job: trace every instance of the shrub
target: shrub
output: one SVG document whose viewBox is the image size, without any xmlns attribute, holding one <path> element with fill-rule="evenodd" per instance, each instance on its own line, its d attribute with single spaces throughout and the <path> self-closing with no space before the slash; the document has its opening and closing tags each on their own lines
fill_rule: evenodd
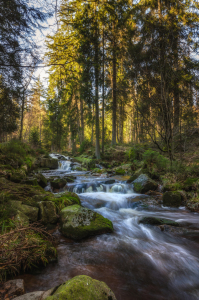
<svg viewBox="0 0 199 300">
<path fill-rule="evenodd" d="M 145 163 L 149 168 L 154 165 L 158 168 L 156 169 L 165 170 L 169 169 L 170 165 L 170 163 L 169 159 L 165 157 L 156 151 L 148 150 L 143 153 L 143 159 Z"/>
<path fill-rule="evenodd" d="M 91 142 L 89 140 L 85 139 L 81 144 L 79 150 L 79 151 L 81 154 L 90 147 L 92 146 Z"/>
<path fill-rule="evenodd" d="M 142 157 L 144 152 L 147 148 L 147 145 L 143 144 L 137 144 L 135 145 L 126 153 L 129 160 L 131 161 L 138 160 L 142 160 Z"/>
<path fill-rule="evenodd" d="M 33 127 L 31 130 L 29 138 L 30 143 L 34 146 L 37 147 L 37 146 L 41 146 L 41 143 L 39 133 L 39 129 L 37 127 Z"/>
<path fill-rule="evenodd" d="M 26 155 L 25 144 L 18 140 L 11 140 L 10 142 L 5 144 L 1 145 L 1 152 L 5 154 L 9 153 L 13 153 L 17 154 L 22 157 L 24 157 Z"/>
</svg>

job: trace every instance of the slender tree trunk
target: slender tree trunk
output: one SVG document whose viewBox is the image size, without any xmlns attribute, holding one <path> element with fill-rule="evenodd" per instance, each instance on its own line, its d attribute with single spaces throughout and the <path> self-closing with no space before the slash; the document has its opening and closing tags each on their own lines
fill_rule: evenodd
<svg viewBox="0 0 199 300">
<path fill-rule="evenodd" d="M 83 100 L 80 96 L 80 107 L 81 121 L 81 144 L 84 140 L 84 109 L 83 104 Z"/>
<path fill-rule="evenodd" d="M 104 76 L 105 78 L 104 70 L 105 72 L 104 68 L 105 70 L 104 66 L 105 68 L 104 63 L 105 63 L 104 60 L 104 24 L 103 26 L 103 66 L 102 81 L 103 79 L 102 86 L 102 153 L 104 153 L 104 139 L 105 135 L 104 124 L 104 118 L 105 106 L 105 102 L 104 87 Z"/>
<path fill-rule="evenodd" d="M 23 128 L 24 113 L 25 100 L 25 96 L 23 92 L 22 101 L 22 106 L 21 117 L 21 121 L 20 132 L 19 139 L 22 140 Z"/>
<path fill-rule="evenodd" d="M 116 116 L 117 106 L 116 83 L 116 44 L 115 37 L 113 37 L 114 41 L 113 39 L 113 90 L 112 94 L 113 98 L 112 113 L 112 145 L 116 145 Z"/>
<path fill-rule="evenodd" d="M 96 138 L 95 152 L 97 160 L 98 159 L 100 159 L 100 135 L 99 116 L 99 94 L 98 90 L 99 80 L 99 55 L 98 50 L 99 52 L 98 46 L 99 48 L 98 35 L 98 26 L 97 21 L 96 19 L 95 29 L 95 68 L 95 116 Z M 95 11 L 95 16 L 96 14 L 96 9 Z M 96 18 L 96 16 L 94 17 Z"/>
</svg>

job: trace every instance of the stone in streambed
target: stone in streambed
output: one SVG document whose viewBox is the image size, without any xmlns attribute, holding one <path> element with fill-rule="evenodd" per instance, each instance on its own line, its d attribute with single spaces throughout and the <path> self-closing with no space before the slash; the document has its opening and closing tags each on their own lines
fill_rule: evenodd
<svg viewBox="0 0 199 300">
<path fill-rule="evenodd" d="M 111 290 L 105 283 L 91 278 L 91 277 L 83 275 L 81 275 L 73 278 L 69 280 L 60 286 L 58 288 L 53 295 L 46 298 L 46 300 L 65 300 L 63 299 L 72 300 L 116 300 L 116 298 L 114 294 Z"/>
<path fill-rule="evenodd" d="M 140 220 L 140 223 L 144 224 L 153 225 L 165 225 L 178 226 L 180 225 L 176 222 L 171 220 L 158 218 L 154 217 L 144 217 L 144 218 Z"/>
<path fill-rule="evenodd" d="M 176 191 L 177 192 L 165 192 L 163 195 L 163 204 L 164 206 L 175 207 L 179 207 L 182 203 L 182 196 L 180 192 Z"/>
<path fill-rule="evenodd" d="M 145 193 L 149 191 L 150 190 L 156 190 L 158 186 L 158 184 L 153 180 L 149 178 L 146 174 L 141 174 L 143 175 L 140 175 L 137 179 L 133 181 L 134 189 L 135 192 L 140 193 Z"/>
<path fill-rule="evenodd" d="M 43 224 L 55 224 L 57 222 L 58 218 L 57 214 L 56 213 L 56 205 L 51 201 L 41 201 L 39 204 L 39 209 L 40 209 L 39 213 L 40 219 L 41 219 Z"/>
<path fill-rule="evenodd" d="M 43 188 L 45 188 L 46 187 L 48 183 L 47 184 L 47 179 L 45 178 L 43 174 L 39 173 L 40 174 L 37 174 L 36 178 L 39 185 Z"/>
<path fill-rule="evenodd" d="M 51 181 L 51 187 L 54 189 L 60 189 L 64 187 L 67 183 L 67 180 L 66 179 L 62 179 L 61 178 Z"/>
<path fill-rule="evenodd" d="M 60 214 L 60 221 L 61 225 L 60 230 L 64 236 L 77 240 L 90 236 L 100 234 L 113 232 L 113 225 L 111 221 L 105 218 L 101 215 L 89 209 L 82 207 L 78 205 L 73 205 L 62 209 L 62 210 Z"/>
</svg>

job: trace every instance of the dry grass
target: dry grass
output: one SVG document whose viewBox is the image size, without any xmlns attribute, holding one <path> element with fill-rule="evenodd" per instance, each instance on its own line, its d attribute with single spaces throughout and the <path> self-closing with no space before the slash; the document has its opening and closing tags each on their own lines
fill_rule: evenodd
<svg viewBox="0 0 199 300">
<path fill-rule="evenodd" d="M 50 258 L 56 257 L 56 252 L 54 240 L 51 234 L 46 231 L 39 223 L 35 223 L 28 226 L 23 226 L 19 225 L 13 230 L 7 233 L 0 235 L 0 281 L 4 281 L 8 276 L 12 276 L 20 273 L 39 265 L 46 265 Z"/>
</svg>

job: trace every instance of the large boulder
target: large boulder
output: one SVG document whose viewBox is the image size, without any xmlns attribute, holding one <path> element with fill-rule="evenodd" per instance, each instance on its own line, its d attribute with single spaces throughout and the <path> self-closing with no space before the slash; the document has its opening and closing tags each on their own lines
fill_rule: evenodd
<svg viewBox="0 0 199 300">
<path fill-rule="evenodd" d="M 82 207 L 79 205 L 73 205 L 65 208 L 61 210 L 60 217 L 60 221 L 61 225 L 60 230 L 64 236 L 77 240 L 93 235 L 105 233 L 109 233 L 113 231 L 113 226 L 111 221 L 105 218 L 101 215 L 89 209 Z"/>
<path fill-rule="evenodd" d="M 55 224 L 57 222 L 58 218 L 56 211 L 56 204 L 51 201 L 42 201 L 40 202 L 39 203 L 39 217 L 42 221 L 43 224 Z"/>
<path fill-rule="evenodd" d="M 163 195 L 163 205 L 166 206 L 175 207 L 179 207 L 182 203 L 182 196 L 180 192 L 178 191 L 174 191 L 176 192 L 165 192 Z"/>
<path fill-rule="evenodd" d="M 151 179 L 145 174 L 141 174 L 137 179 L 133 181 L 134 189 L 134 191 L 138 193 L 143 193 L 141 194 L 148 192 L 150 190 L 156 190 L 158 186 L 158 185 L 155 181 Z"/>
<path fill-rule="evenodd" d="M 57 289 L 53 295 L 46 298 L 46 300 L 59 300 L 63 299 L 72 300 L 116 300 L 116 298 L 114 294 L 108 286 L 103 282 L 96 280 L 95 280 L 90 277 L 84 275 L 80 275 L 73 278 L 69 280 L 63 284 Z"/>
<path fill-rule="evenodd" d="M 58 160 L 53 158 L 41 158 L 40 161 L 39 165 L 41 166 L 39 167 L 53 169 L 58 169 Z"/>
</svg>

